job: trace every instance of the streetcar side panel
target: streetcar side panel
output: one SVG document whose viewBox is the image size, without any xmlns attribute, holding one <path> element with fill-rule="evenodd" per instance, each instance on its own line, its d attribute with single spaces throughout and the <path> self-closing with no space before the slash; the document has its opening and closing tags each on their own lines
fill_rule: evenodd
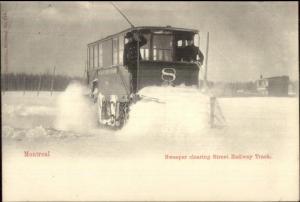
<svg viewBox="0 0 300 202">
<path fill-rule="evenodd" d="M 126 69 L 122 66 L 117 66 L 115 67 L 99 69 L 97 73 L 98 83 L 98 88 L 101 93 L 102 94 L 107 97 L 111 95 L 117 95 L 119 99 L 127 99 L 127 95 L 131 94 L 130 93 L 130 75 Z"/>
<path fill-rule="evenodd" d="M 91 87 L 93 86 L 92 82 L 96 82 L 98 90 L 103 95 L 107 97 L 111 95 L 118 95 L 119 99 L 126 98 L 126 96 L 130 94 L 130 75 L 123 65 L 124 35 L 120 33 L 120 35 L 101 41 L 96 42 L 88 46 L 88 77 L 89 83 Z"/>
</svg>

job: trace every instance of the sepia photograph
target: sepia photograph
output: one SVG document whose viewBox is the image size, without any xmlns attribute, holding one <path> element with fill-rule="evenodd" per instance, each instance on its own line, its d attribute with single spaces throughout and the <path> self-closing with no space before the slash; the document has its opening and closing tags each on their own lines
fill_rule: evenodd
<svg viewBox="0 0 300 202">
<path fill-rule="evenodd" d="M 1 103 L 2 201 L 236 201 L 299 201 L 299 23 L 298 2 L 288 1 L 265 2 L 201 1 L 61 1 L 1 1 Z"/>
</svg>

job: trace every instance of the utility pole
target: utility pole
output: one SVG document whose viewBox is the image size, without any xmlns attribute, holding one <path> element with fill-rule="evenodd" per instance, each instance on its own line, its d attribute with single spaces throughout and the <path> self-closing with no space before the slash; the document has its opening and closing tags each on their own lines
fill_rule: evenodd
<svg viewBox="0 0 300 202">
<path fill-rule="evenodd" d="M 39 96 L 39 93 L 41 85 L 41 73 L 39 76 L 39 80 L 37 92 L 37 96 Z"/>
<path fill-rule="evenodd" d="M 26 75 L 24 73 L 23 82 L 23 95 L 25 95 L 26 87 Z"/>
<path fill-rule="evenodd" d="M 6 80 L 7 75 L 5 74 L 1 74 L 1 93 L 5 94 L 6 88 L 6 82 L 7 78 Z"/>
<path fill-rule="evenodd" d="M 207 42 L 206 46 L 207 44 L 206 49 L 205 63 L 205 67 L 204 80 L 205 86 L 207 83 L 207 77 L 208 63 L 208 58 L 209 44 L 209 32 L 207 32 Z"/>
<path fill-rule="evenodd" d="M 56 66 L 54 66 L 52 78 L 51 87 L 51 95 L 52 97 L 52 93 L 54 85 L 54 78 L 55 74 Z"/>
</svg>

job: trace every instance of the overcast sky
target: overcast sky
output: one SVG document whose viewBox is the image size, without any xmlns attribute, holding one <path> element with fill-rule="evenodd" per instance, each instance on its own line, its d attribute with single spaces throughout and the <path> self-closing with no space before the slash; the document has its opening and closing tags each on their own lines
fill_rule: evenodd
<svg viewBox="0 0 300 202">
<path fill-rule="evenodd" d="M 163 26 L 168 25 L 179 27 L 198 29 L 203 37 L 201 48 L 204 53 L 206 32 L 210 31 L 210 41 L 208 65 L 209 69 L 208 74 L 209 80 L 220 81 L 233 81 L 256 80 L 262 73 L 265 77 L 281 75 L 288 75 L 292 79 L 298 79 L 298 2 L 154 2 L 115 2 L 118 6 L 136 26 Z M 8 72 L 20 72 L 37 73 L 46 72 L 56 66 L 58 74 L 62 74 L 82 76 L 86 59 L 86 44 L 111 34 L 127 29 L 129 25 L 123 18 L 108 2 L 1 2 L 1 68 L 3 73 L 5 60 L 4 41 L 5 23 L 4 15 L 7 14 L 8 30 L 8 50 L 7 54 L 8 62 Z"/>
</svg>

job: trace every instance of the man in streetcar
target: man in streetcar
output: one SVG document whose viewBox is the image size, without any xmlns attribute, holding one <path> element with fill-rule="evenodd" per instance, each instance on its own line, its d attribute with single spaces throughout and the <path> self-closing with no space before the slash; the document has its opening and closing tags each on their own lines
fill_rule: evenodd
<svg viewBox="0 0 300 202">
<path fill-rule="evenodd" d="M 204 57 L 202 52 L 200 51 L 199 47 L 195 46 L 194 43 L 192 36 L 187 39 L 187 45 L 182 51 L 182 60 L 187 62 L 191 62 L 198 61 L 200 64 L 201 66 L 203 63 Z M 198 59 L 197 60 L 197 55 L 200 58 Z"/>
<path fill-rule="evenodd" d="M 124 52 L 123 63 L 126 67 L 127 65 L 128 70 L 130 73 L 132 78 L 131 82 L 133 94 L 137 92 L 137 64 L 138 56 L 140 61 L 141 59 L 140 49 L 138 52 L 138 45 L 139 47 L 139 48 L 147 43 L 147 41 L 145 37 L 137 32 L 131 33 L 133 32 L 128 32 L 125 37 L 126 39 L 127 37 L 128 41 L 126 45 L 125 43 Z"/>
</svg>

